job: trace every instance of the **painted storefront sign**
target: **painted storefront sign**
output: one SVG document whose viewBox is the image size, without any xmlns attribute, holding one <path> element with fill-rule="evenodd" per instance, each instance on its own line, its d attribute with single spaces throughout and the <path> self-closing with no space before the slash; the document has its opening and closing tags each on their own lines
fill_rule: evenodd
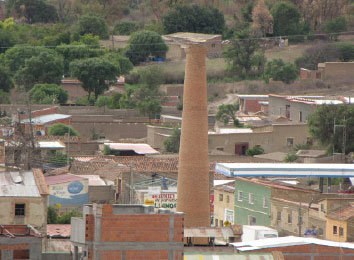
<svg viewBox="0 0 354 260">
<path fill-rule="evenodd" d="M 88 180 L 83 180 L 81 181 L 76 181 L 65 183 L 55 184 L 49 185 L 49 194 L 50 192 L 49 200 L 49 204 L 52 205 L 58 204 L 63 205 L 81 205 L 89 203 L 88 188 Z"/>
</svg>

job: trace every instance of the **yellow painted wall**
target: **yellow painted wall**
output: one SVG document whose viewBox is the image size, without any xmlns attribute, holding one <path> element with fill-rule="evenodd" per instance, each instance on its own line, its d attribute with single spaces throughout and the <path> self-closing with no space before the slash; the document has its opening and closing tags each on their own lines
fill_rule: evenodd
<svg viewBox="0 0 354 260">
<path fill-rule="evenodd" d="M 340 221 L 327 218 L 326 231 L 326 239 L 329 240 L 339 242 L 346 242 L 347 240 L 347 222 L 345 221 Z M 337 234 L 333 234 L 333 226 L 337 226 Z M 339 229 L 340 227 L 343 228 L 343 236 L 340 236 L 339 233 Z"/>
<path fill-rule="evenodd" d="M 217 219 L 218 221 L 221 220 L 224 222 L 225 220 L 225 209 L 231 210 L 234 211 L 234 193 L 218 190 L 214 190 L 214 220 Z M 223 201 L 221 201 L 220 202 L 219 197 L 221 193 L 223 196 Z M 229 203 L 227 203 L 227 196 L 229 196 Z"/>
</svg>

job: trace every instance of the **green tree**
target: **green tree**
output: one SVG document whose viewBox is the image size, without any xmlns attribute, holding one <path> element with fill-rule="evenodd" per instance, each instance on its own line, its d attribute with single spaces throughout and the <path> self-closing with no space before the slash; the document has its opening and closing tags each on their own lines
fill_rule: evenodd
<svg viewBox="0 0 354 260">
<path fill-rule="evenodd" d="M 155 32 L 143 30 L 144 31 L 139 31 L 132 34 L 129 41 L 125 54 L 134 65 L 144 61 L 150 56 L 157 58 L 164 58 L 168 48 L 161 36 Z"/>
<path fill-rule="evenodd" d="M 337 126 L 338 125 L 345 125 L 346 135 L 346 153 L 353 152 L 354 150 L 354 109 L 353 105 L 321 105 L 323 106 L 318 106 L 313 114 L 309 116 L 308 121 L 309 130 L 312 137 L 320 142 L 320 144 L 327 146 L 331 153 L 334 146 L 334 152 L 342 152 L 343 144 L 343 127 L 336 127 L 334 132 L 334 119 Z"/>
<path fill-rule="evenodd" d="M 70 136 L 77 136 L 79 135 L 78 132 L 71 127 L 67 125 L 59 123 L 60 124 L 54 124 L 50 126 L 48 130 L 48 134 L 52 136 L 63 136 L 69 133 L 70 130 Z"/>
<path fill-rule="evenodd" d="M 47 216 L 47 224 L 57 224 L 58 215 L 54 207 L 50 206 L 48 207 Z"/>
<path fill-rule="evenodd" d="M 337 48 L 338 46 L 339 52 L 339 57 L 340 61 L 346 62 L 353 61 L 354 61 L 354 44 L 352 43 L 346 42 L 336 44 Z"/>
<path fill-rule="evenodd" d="M 68 163 L 68 155 L 60 152 L 57 152 L 49 158 L 49 161 L 51 165 L 58 167 L 62 167 L 67 165 Z"/>
<path fill-rule="evenodd" d="M 236 112 L 239 110 L 239 104 L 238 102 L 234 104 L 223 104 L 218 107 L 218 112 L 217 110 L 216 118 L 217 120 L 222 122 L 226 125 L 228 124 L 231 119 L 233 121 L 233 125 L 239 127 L 243 126 L 239 121 L 237 118 Z"/>
<path fill-rule="evenodd" d="M 0 67 L 0 90 L 4 91 L 5 92 L 9 92 L 12 87 L 13 89 L 14 84 L 10 74 L 9 73 L 5 67 L 1 66 Z"/>
<path fill-rule="evenodd" d="M 119 67 L 122 75 L 127 75 L 134 67 L 130 60 L 126 57 L 122 56 L 120 53 L 111 51 L 105 55 L 106 58 L 113 63 L 118 67 Z"/>
<path fill-rule="evenodd" d="M 7 50 L 14 46 L 16 42 L 15 36 L 14 32 L 4 29 L 0 29 L 0 45 L 2 48 L 0 49 L 0 53 L 4 53 Z"/>
<path fill-rule="evenodd" d="M 4 91 L 0 89 L 0 104 L 10 104 L 11 102 L 10 103 L 9 93 Z"/>
<path fill-rule="evenodd" d="M 297 79 L 299 73 L 295 65 L 291 63 L 286 63 L 281 59 L 275 59 L 270 62 L 268 62 L 265 68 L 264 77 L 265 75 L 265 81 L 268 82 L 270 78 L 271 79 L 279 81 L 281 81 L 288 84 L 291 83 Z"/>
<path fill-rule="evenodd" d="M 114 34 L 123 35 L 129 35 L 139 30 L 139 25 L 137 22 L 127 21 L 119 21 L 114 25 L 114 29 L 113 30 Z"/>
<path fill-rule="evenodd" d="M 307 29 L 306 24 L 301 21 L 302 16 L 298 8 L 294 4 L 289 2 L 282 1 L 276 3 L 271 10 L 271 13 L 273 17 L 273 35 L 277 36 L 299 35 L 307 32 L 308 28 Z M 294 38 L 289 38 L 292 39 Z"/>
<path fill-rule="evenodd" d="M 55 84 L 36 84 L 29 92 L 29 96 L 32 103 L 39 104 L 63 104 L 67 102 L 69 96 L 67 91 L 62 88 L 62 87 Z"/>
<path fill-rule="evenodd" d="M 324 30 L 326 33 L 330 34 L 330 38 L 333 40 L 337 40 L 339 34 L 337 33 L 342 32 L 347 30 L 347 21 L 345 17 L 344 16 L 340 16 L 328 21 L 327 21 L 323 24 Z"/>
<path fill-rule="evenodd" d="M 134 90 L 134 97 L 138 111 L 141 114 L 146 115 L 152 118 L 161 112 L 162 109 L 161 102 L 163 94 L 158 90 L 163 81 L 161 69 L 159 66 L 153 66 L 138 70 L 139 78 L 139 83 L 138 87 Z"/>
<path fill-rule="evenodd" d="M 58 19 L 58 17 L 56 9 L 54 6 L 43 0 L 15 0 L 13 5 L 13 9 L 19 17 L 24 17 L 28 23 L 43 23 L 56 22 Z"/>
<path fill-rule="evenodd" d="M 226 60 L 228 70 L 236 73 L 240 76 L 245 78 L 249 77 L 252 73 L 258 75 L 263 73 L 264 65 L 266 60 L 263 52 L 260 48 L 260 42 L 257 38 L 257 34 L 249 25 L 243 24 L 238 29 L 234 31 L 234 35 L 230 45 L 223 54 Z"/>
<path fill-rule="evenodd" d="M 109 35 L 108 25 L 102 16 L 95 14 L 90 13 L 88 14 L 82 15 L 79 19 L 77 26 L 77 32 L 81 35 L 89 34 L 96 35 L 100 37 L 100 39 L 108 39 Z"/>
<path fill-rule="evenodd" d="M 25 61 L 28 59 L 32 58 L 33 56 L 37 56 L 41 53 L 46 52 L 50 51 L 49 50 L 43 47 L 35 47 L 27 45 L 17 45 L 9 49 L 3 54 L 1 56 L 1 63 L 7 68 L 11 75 L 14 75 L 19 69 L 25 65 Z"/>
<path fill-rule="evenodd" d="M 179 152 L 180 145 L 180 141 L 181 131 L 179 128 L 174 128 L 172 133 L 168 138 L 164 140 L 163 144 L 166 152 L 177 153 Z"/>
<path fill-rule="evenodd" d="M 71 75 L 77 78 L 82 82 L 82 86 L 88 93 L 88 99 L 91 93 L 94 93 L 95 99 L 107 89 L 108 89 L 108 85 L 107 81 L 112 82 L 116 81 L 116 77 L 120 75 L 119 67 L 114 64 L 106 59 L 100 58 L 91 58 L 87 59 L 81 60 L 76 60 L 70 63 L 70 67 Z"/>
<path fill-rule="evenodd" d="M 195 5 L 178 5 L 175 9 L 171 9 L 163 18 L 163 24 L 165 33 L 169 34 L 179 32 L 189 32 L 211 34 L 222 34 L 225 28 L 225 23 L 224 16 L 218 9 L 208 6 L 202 7 Z"/>
<path fill-rule="evenodd" d="M 17 84 L 21 86 L 24 86 L 27 91 L 31 89 L 35 83 L 47 83 L 60 84 L 63 74 L 63 59 L 53 51 L 51 52 L 47 52 L 43 52 L 38 55 L 31 58 L 25 60 L 25 66 L 18 70 L 14 77 Z"/>
</svg>

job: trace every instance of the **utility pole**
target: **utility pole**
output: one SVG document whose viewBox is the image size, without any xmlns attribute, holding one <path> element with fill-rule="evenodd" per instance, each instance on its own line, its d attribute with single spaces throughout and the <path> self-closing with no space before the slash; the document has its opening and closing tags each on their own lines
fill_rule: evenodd
<svg viewBox="0 0 354 260">
<path fill-rule="evenodd" d="M 133 170 L 132 163 L 130 163 L 130 175 L 129 180 L 130 184 L 129 187 L 130 191 L 130 195 L 129 204 L 132 204 L 133 202 L 134 191 L 133 186 L 134 181 L 133 178 Z"/>
<path fill-rule="evenodd" d="M 302 204 L 300 200 L 300 202 L 298 212 L 298 223 L 299 237 L 303 236 L 302 235 L 302 223 L 303 225 L 302 219 L 302 215 L 301 208 Z"/>
</svg>

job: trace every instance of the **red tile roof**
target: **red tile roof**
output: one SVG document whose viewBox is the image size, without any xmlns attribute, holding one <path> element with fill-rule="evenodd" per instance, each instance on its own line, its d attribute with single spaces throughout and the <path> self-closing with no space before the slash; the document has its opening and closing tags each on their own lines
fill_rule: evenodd
<svg viewBox="0 0 354 260">
<path fill-rule="evenodd" d="M 79 181 L 86 180 L 86 179 L 81 177 L 70 174 L 62 174 L 58 175 L 46 176 L 45 179 L 47 185 L 57 184 L 61 183 L 65 183 L 75 181 Z"/>
<path fill-rule="evenodd" d="M 71 233 L 71 225 L 69 224 L 48 224 L 47 227 L 47 236 L 50 237 L 57 237 L 66 238 L 70 237 Z"/>
<path fill-rule="evenodd" d="M 354 217 L 354 204 L 350 204 L 335 211 L 328 214 L 327 216 L 328 218 L 342 221 L 346 221 Z"/>
</svg>

